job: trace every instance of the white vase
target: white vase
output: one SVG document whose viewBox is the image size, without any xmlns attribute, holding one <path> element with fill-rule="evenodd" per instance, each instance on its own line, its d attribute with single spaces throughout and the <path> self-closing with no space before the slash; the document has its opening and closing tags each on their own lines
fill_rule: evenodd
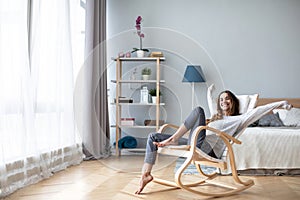
<svg viewBox="0 0 300 200">
<path fill-rule="evenodd" d="M 150 75 L 142 75 L 143 80 L 149 80 Z"/>
<path fill-rule="evenodd" d="M 139 51 L 136 51 L 138 59 L 139 58 L 143 58 L 144 56 L 144 51 L 142 50 L 137 50 Z"/>
<path fill-rule="evenodd" d="M 156 96 L 152 96 L 152 103 L 154 103 L 155 105 L 157 97 Z"/>
<path fill-rule="evenodd" d="M 157 96 L 151 96 L 152 100 L 152 104 L 153 102 L 155 104 L 157 100 Z M 162 102 L 162 97 L 160 94 L 159 98 L 158 103 Z"/>
</svg>

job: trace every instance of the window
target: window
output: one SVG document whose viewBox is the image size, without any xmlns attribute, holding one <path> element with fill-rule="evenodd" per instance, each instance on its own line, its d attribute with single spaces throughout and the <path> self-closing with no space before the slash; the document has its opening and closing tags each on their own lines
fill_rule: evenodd
<svg viewBox="0 0 300 200">
<path fill-rule="evenodd" d="M 85 2 L 80 0 L 62 1 L 58 0 L 44 1 L 32 1 L 16 0 L 12 1 L 0 0 L 0 123 L 0 160 L 6 163 L 34 155 L 38 152 L 46 152 L 77 143 L 79 138 L 74 136 L 75 128 L 73 112 L 73 82 L 83 62 L 84 50 Z M 30 41 L 28 34 L 28 27 L 30 27 Z M 30 10 L 28 3 L 32 3 Z M 31 21 L 27 16 L 32 16 Z"/>
<path fill-rule="evenodd" d="M 27 184 L 32 183 L 43 178 L 50 176 L 53 171 L 63 169 L 67 166 L 78 163 L 82 161 L 81 140 L 76 134 L 73 107 L 74 71 L 78 71 L 83 62 L 84 48 L 84 22 L 85 17 L 84 2 L 79 0 L 62 1 L 58 0 L 30 1 L 18 0 L 11 1 L 0 0 L 0 183 L 1 187 L 0 198 Z M 79 27 L 77 24 L 79 19 L 80 19 Z"/>
</svg>

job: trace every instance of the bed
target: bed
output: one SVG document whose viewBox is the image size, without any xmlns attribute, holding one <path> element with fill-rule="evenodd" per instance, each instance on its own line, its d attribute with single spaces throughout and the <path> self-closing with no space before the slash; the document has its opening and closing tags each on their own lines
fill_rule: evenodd
<svg viewBox="0 0 300 200">
<path fill-rule="evenodd" d="M 240 174 L 251 175 L 300 175 L 300 161 L 299 157 L 300 143 L 300 98 L 296 98 L 294 99 L 285 99 L 295 107 L 290 110 L 276 109 L 270 115 L 278 116 L 283 125 L 284 126 L 260 126 L 248 127 L 242 134 L 238 136 L 238 139 L 242 141 L 242 145 L 233 145 L 233 152 L 234 150 L 237 169 Z M 272 102 L 283 100 L 284 99 L 274 99 L 258 98 L 257 106 L 266 104 Z M 231 172 L 229 168 L 228 170 L 220 172 L 223 174 L 227 174 Z M 227 152 L 225 151 L 223 155 L 223 159 L 227 159 Z M 295 124 L 289 124 L 289 122 L 293 122 Z"/>
</svg>

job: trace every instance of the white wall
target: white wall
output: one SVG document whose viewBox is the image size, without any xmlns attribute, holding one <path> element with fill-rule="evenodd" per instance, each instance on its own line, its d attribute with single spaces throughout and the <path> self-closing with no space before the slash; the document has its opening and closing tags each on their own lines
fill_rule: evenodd
<svg viewBox="0 0 300 200">
<path fill-rule="evenodd" d="M 207 79 L 207 84 L 196 84 L 196 103 L 203 105 L 207 112 L 205 93 L 208 85 L 216 82 L 218 92 L 224 89 L 229 89 L 238 94 L 260 93 L 260 97 L 300 97 L 300 81 L 298 77 L 300 73 L 300 11 L 300 0 L 294 0 L 184 0 L 108 0 L 108 46 L 109 50 L 108 57 L 116 56 L 121 51 L 128 51 L 138 46 L 138 39 L 134 32 L 135 19 L 139 15 L 143 16 L 142 26 L 146 36 L 143 43 L 145 47 L 156 48 L 165 52 L 167 58 L 163 74 L 167 82 L 166 87 L 176 96 L 175 101 L 167 99 L 169 107 L 167 113 L 179 105 L 183 111 L 174 118 L 181 121 L 191 109 L 191 85 L 181 83 L 185 67 L 188 63 L 201 65 Z"/>
</svg>

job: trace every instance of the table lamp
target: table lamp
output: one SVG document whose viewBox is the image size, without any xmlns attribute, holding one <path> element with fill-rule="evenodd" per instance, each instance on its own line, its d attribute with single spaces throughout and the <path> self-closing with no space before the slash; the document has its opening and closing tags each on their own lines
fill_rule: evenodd
<svg viewBox="0 0 300 200">
<path fill-rule="evenodd" d="M 202 70 L 200 65 L 187 65 L 182 82 L 188 82 L 192 83 L 192 110 L 194 107 L 194 83 L 197 82 L 205 82 L 205 78 Z"/>
</svg>

